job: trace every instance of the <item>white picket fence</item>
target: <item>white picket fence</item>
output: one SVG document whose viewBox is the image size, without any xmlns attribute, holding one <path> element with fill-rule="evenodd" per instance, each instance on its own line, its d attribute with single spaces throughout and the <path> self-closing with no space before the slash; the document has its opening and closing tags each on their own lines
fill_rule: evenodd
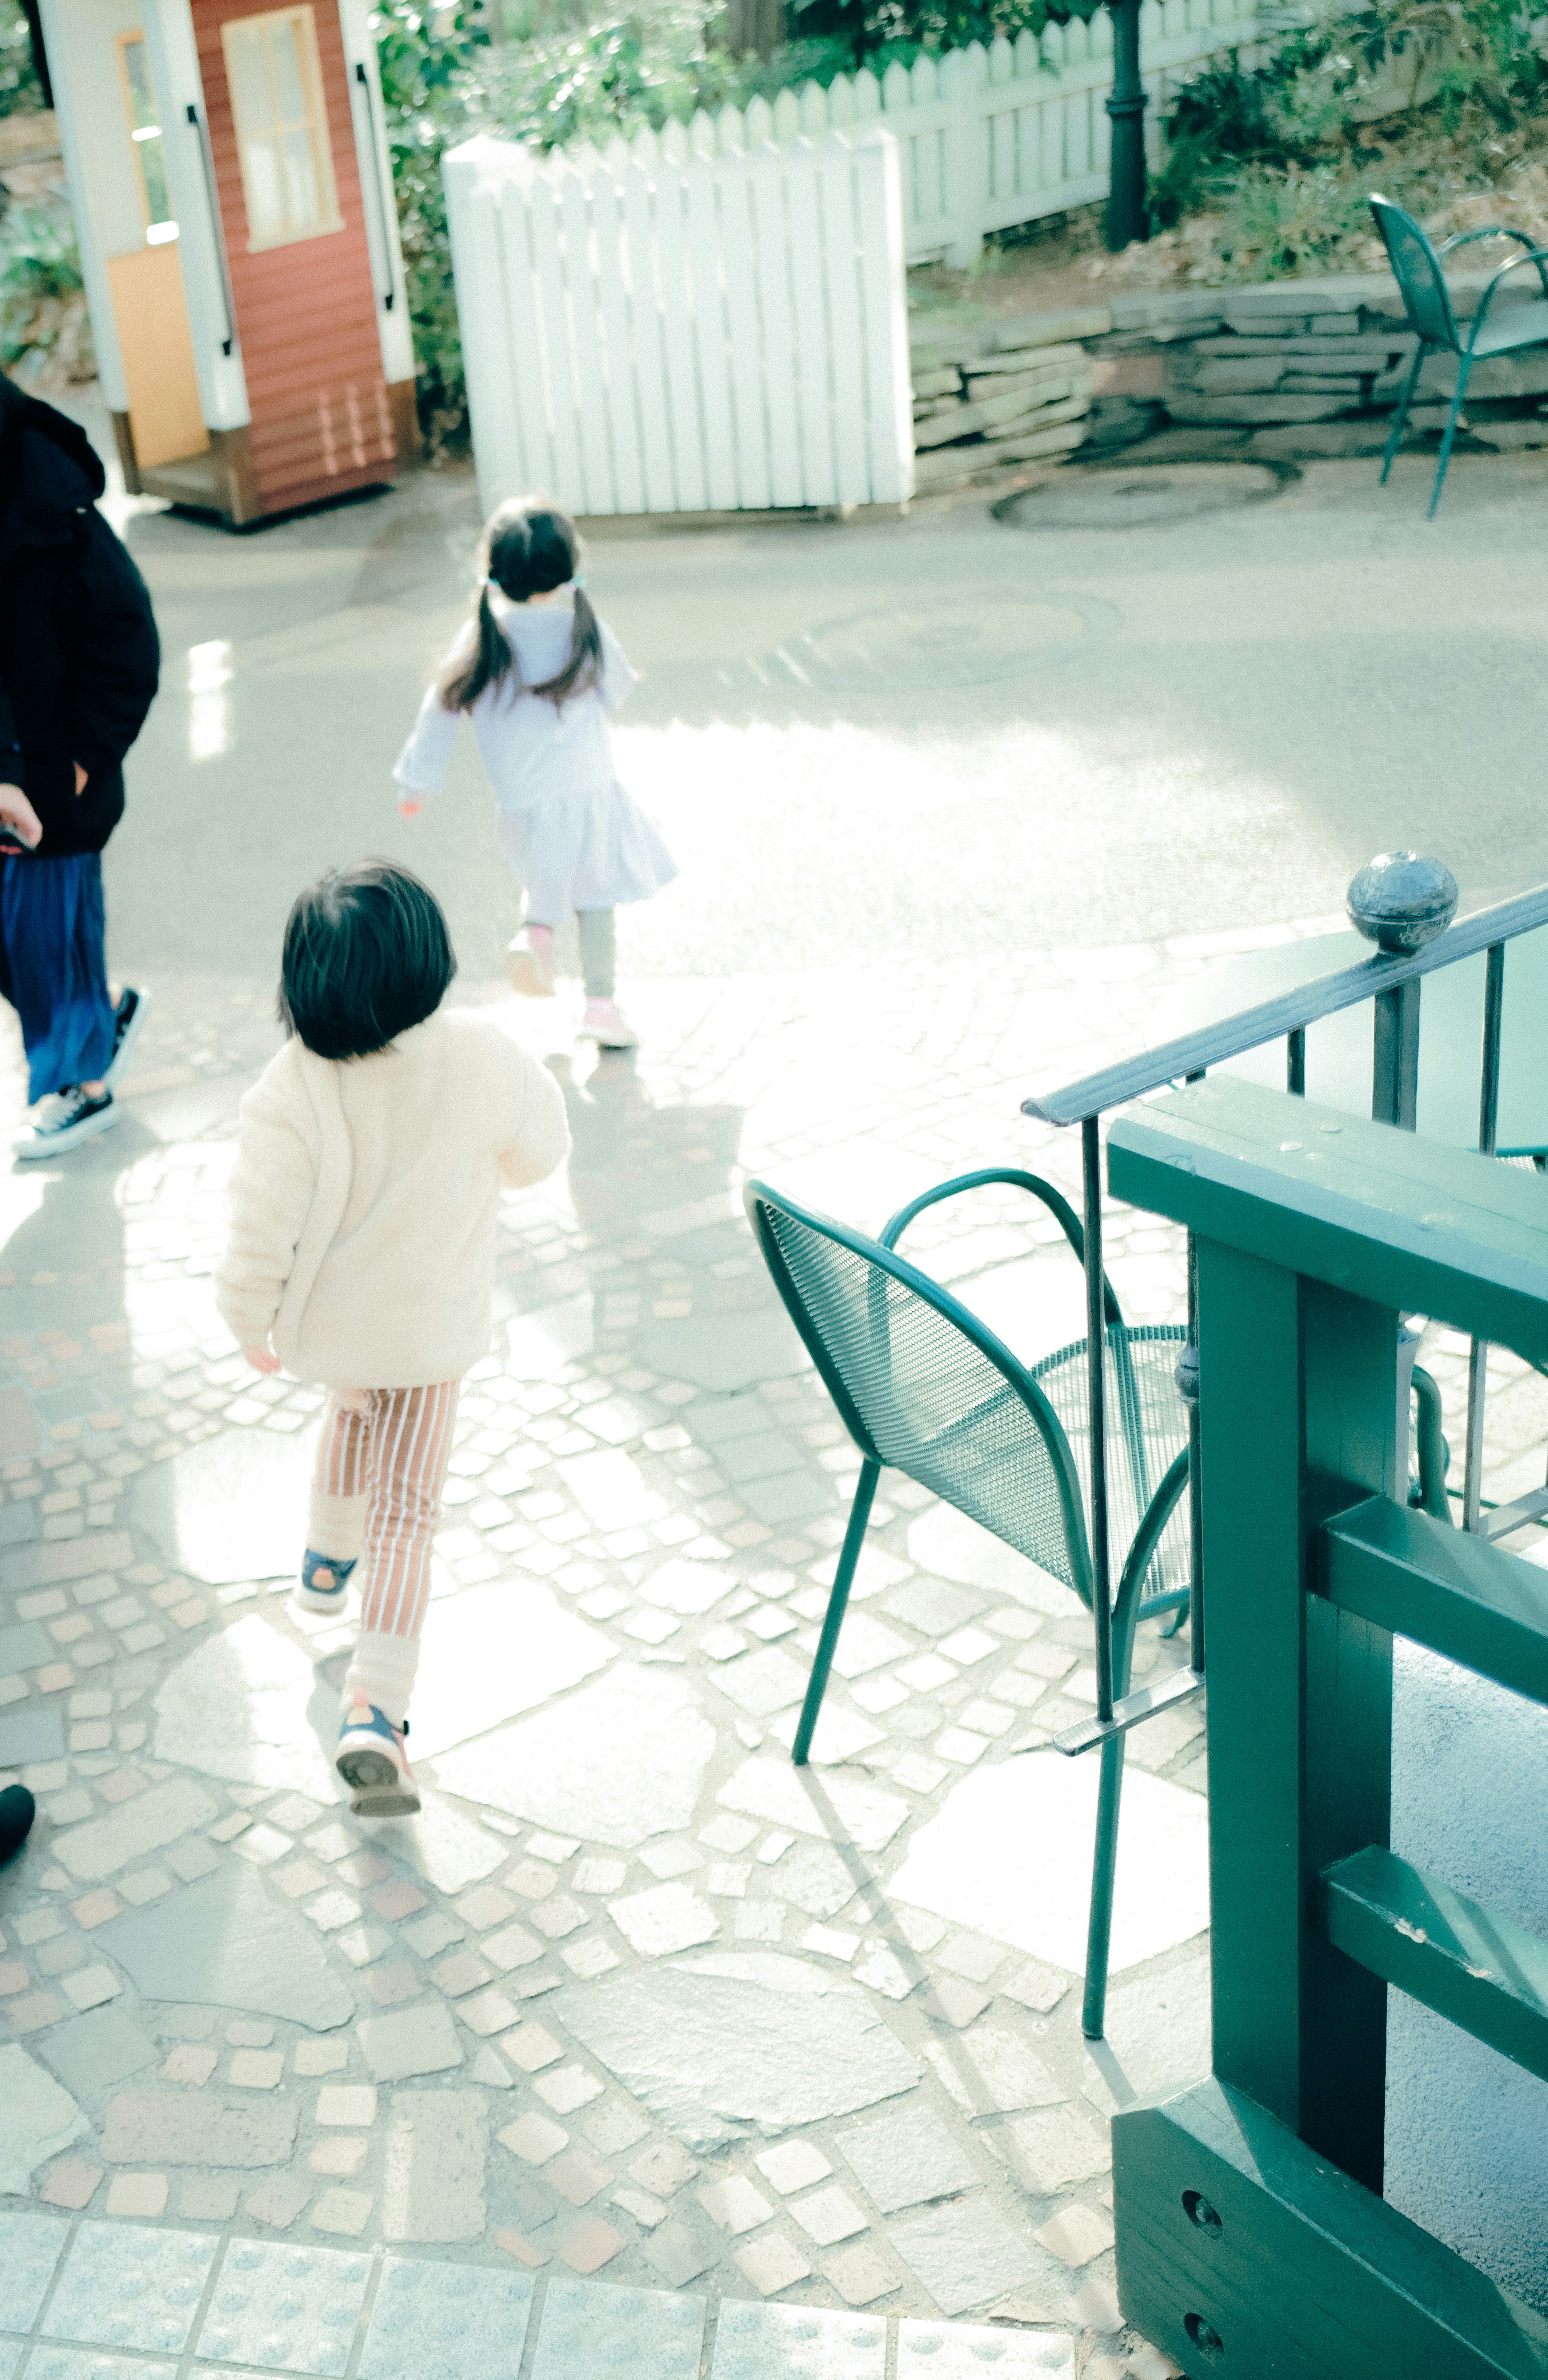
<svg viewBox="0 0 1548 2380">
<path fill-rule="evenodd" d="M 886 128 L 841 136 L 675 159 L 662 145 L 648 159 L 623 149 L 538 160 L 523 146 L 478 136 L 444 159 L 454 276 L 477 467 L 485 510 L 513 494 L 540 490 L 576 514 L 609 515 L 897 503 L 912 492 L 913 470 L 899 147 Z"/>
<path fill-rule="evenodd" d="M 1110 125 L 1104 103 L 1112 81 L 1111 19 L 1105 6 L 1092 19 L 993 42 L 889 67 L 879 79 L 868 70 L 749 104 L 669 124 L 660 136 L 643 130 L 630 144 L 616 140 L 607 154 L 616 169 L 629 160 L 649 168 L 663 155 L 683 166 L 695 154 L 712 158 L 883 125 L 899 142 L 906 255 L 910 263 L 941 256 L 958 267 L 973 262 L 986 234 L 1105 197 L 1108 176 Z M 1172 85 L 1210 58 L 1238 49 L 1247 64 L 1261 63 L 1272 47 L 1253 0 L 1143 0 L 1141 14 L 1141 69 L 1150 102 L 1144 124 L 1152 163 L 1159 156 L 1161 119 Z"/>
</svg>

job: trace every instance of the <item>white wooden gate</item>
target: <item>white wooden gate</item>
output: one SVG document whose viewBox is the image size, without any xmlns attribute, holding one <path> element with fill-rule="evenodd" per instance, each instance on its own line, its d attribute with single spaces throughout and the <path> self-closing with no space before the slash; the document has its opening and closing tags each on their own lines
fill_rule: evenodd
<svg viewBox="0 0 1548 2380">
<path fill-rule="evenodd" d="M 684 158 L 584 152 L 539 161 L 524 147 L 480 135 L 444 158 L 454 265 L 477 466 L 485 509 L 515 493 L 545 492 L 574 513 L 594 516 L 895 503 L 913 492 L 913 459 L 902 221 L 896 142 L 873 127 L 853 137 Z"/>
</svg>

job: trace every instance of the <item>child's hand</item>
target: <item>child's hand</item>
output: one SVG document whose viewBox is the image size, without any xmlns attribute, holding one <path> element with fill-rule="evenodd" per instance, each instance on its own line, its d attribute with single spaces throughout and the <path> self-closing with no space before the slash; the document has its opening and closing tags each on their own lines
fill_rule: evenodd
<svg viewBox="0 0 1548 2380">
<path fill-rule="evenodd" d="M 414 819 L 419 815 L 423 808 L 423 803 L 419 800 L 405 796 L 400 795 L 398 802 L 398 808 L 401 815 L 406 819 Z"/>
<path fill-rule="evenodd" d="M 282 1369 L 280 1359 L 266 1347 L 259 1346 L 243 1346 L 242 1353 L 248 1365 L 260 1373 L 271 1375 L 278 1373 Z"/>
</svg>

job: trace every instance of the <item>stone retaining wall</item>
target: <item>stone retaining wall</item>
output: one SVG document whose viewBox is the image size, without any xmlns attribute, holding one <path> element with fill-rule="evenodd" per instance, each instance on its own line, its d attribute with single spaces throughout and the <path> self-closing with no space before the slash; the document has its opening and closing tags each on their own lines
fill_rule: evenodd
<svg viewBox="0 0 1548 2380">
<path fill-rule="evenodd" d="M 1121 292 L 1105 305 L 991 322 L 924 320 L 912 330 L 920 492 L 967 484 L 1024 459 L 1066 449 L 1099 453 L 1142 443 L 1155 458 L 1288 460 L 1380 452 L 1416 345 L 1395 283 L 1385 274 L 1311 277 L 1237 289 Z M 1471 443 L 1497 450 L 1548 444 L 1548 346 L 1481 361 L 1471 373 L 1464 418 Z M 1409 419 L 1409 438 L 1417 443 L 1442 428 L 1456 382 L 1456 358 L 1436 353 L 1426 361 Z M 1490 322 L 1543 295 L 1530 269 L 1497 292 Z M 1479 271 L 1450 281 L 1457 320 L 1469 322 L 1491 274 Z M 994 387 L 1011 400 L 993 420 L 973 403 L 971 391 Z M 948 430 L 942 414 L 955 406 L 961 420 Z"/>
</svg>

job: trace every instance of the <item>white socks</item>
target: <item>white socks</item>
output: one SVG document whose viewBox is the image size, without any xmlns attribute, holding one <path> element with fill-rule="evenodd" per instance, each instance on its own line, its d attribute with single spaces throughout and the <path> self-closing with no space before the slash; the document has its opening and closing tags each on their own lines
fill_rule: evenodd
<svg viewBox="0 0 1548 2380">
<path fill-rule="evenodd" d="M 402 1727 L 406 1716 L 418 1665 L 419 1639 L 389 1633 L 362 1631 L 345 1680 L 343 1694 L 345 1710 L 355 1694 L 362 1694 L 381 1710 L 393 1725 Z"/>
<path fill-rule="evenodd" d="M 341 1563 L 359 1557 L 363 1545 L 367 1496 L 341 1497 L 329 1494 L 313 1485 L 309 1492 L 307 1545 L 310 1550 Z"/>
</svg>

